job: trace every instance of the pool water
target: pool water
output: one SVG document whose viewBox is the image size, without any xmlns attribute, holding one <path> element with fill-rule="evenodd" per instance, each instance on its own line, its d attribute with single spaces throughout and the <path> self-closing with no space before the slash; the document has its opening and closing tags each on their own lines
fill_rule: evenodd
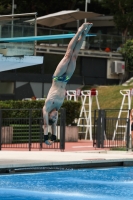
<svg viewBox="0 0 133 200">
<path fill-rule="evenodd" d="M 70 170 L 46 172 L 40 173 L 18 174 L 4 175 L 0 175 L 0 200 L 133 200 L 133 167 L 119 167 L 115 168 L 91 169 Z"/>
</svg>

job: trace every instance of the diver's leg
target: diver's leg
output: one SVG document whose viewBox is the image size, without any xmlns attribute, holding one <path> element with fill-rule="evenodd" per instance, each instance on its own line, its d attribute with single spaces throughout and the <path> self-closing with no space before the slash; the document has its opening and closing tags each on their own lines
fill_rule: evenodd
<svg viewBox="0 0 133 200">
<path fill-rule="evenodd" d="M 65 55 L 58 65 L 54 73 L 54 76 L 60 76 L 66 72 L 69 64 L 71 60 L 71 58 L 73 54 L 73 52 L 79 51 L 81 47 L 82 43 L 81 43 L 80 39 L 81 41 L 80 36 L 82 37 L 81 38 L 84 36 L 81 36 L 83 34 L 84 35 L 88 34 L 87 33 L 89 23 L 84 23 L 78 30 L 74 37 L 71 40 L 69 44 L 66 52 Z M 78 49 L 76 51 L 74 50 L 76 49 L 74 48 Z M 82 33 L 84 32 L 84 34 Z M 80 44 L 79 42 L 80 41 Z"/>
<path fill-rule="evenodd" d="M 73 49 L 72 53 L 77 54 L 78 54 L 79 51 L 86 36 L 92 26 L 92 23 L 84 23 L 79 29 L 80 34 L 79 35 L 77 40 L 72 40 L 75 38 L 73 38 L 69 44 L 68 49 Z"/>
<path fill-rule="evenodd" d="M 82 33 L 79 39 L 78 38 L 78 42 L 77 42 L 73 51 L 72 56 L 67 69 L 66 73 L 69 77 L 70 78 L 75 70 L 77 57 L 78 57 L 78 54 L 82 45 L 84 40 L 85 40 L 86 35 L 89 31 L 92 26 L 92 24 L 88 24 L 88 26 Z"/>
</svg>

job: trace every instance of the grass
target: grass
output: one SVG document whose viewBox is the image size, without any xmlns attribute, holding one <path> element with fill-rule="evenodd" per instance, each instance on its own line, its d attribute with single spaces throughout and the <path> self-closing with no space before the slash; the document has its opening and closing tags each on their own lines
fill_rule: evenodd
<svg viewBox="0 0 133 200">
<path fill-rule="evenodd" d="M 83 90 L 89 90 L 93 88 L 95 88 L 98 92 L 98 98 L 100 106 L 100 109 L 120 109 L 120 108 L 122 101 L 123 97 L 120 93 L 120 90 L 127 90 L 131 89 L 131 86 L 113 85 L 115 86 L 92 86 L 94 87 L 87 86 L 83 87 Z M 93 110 L 97 109 L 97 105 L 95 99 L 96 98 L 92 98 L 94 99 L 92 103 L 92 110 Z M 133 101 L 131 104 L 131 109 L 133 106 Z M 127 109 L 127 106 L 124 106 L 126 107 L 122 107 L 125 109 Z M 127 97 L 125 102 L 126 103 L 127 101 Z"/>
<path fill-rule="evenodd" d="M 127 148 L 125 147 L 113 147 L 111 148 L 110 149 L 110 150 L 119 151 L 127 151 Z"/>
</svg>

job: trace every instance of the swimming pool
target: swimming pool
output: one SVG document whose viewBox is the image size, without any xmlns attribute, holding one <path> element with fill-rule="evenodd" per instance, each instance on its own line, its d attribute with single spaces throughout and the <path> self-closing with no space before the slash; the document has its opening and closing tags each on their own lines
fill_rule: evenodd
<svg viewBox="0 0 133 200">
<path fill-rule="evenodd" d="M 68 170 L 62 171 L 45 172 L 41 173 L 18 174 L 4 175 L 0 175 L 0 200 L 89 200 L 100 200 L 98 199 L 105 200 L 133 200 L 133 167 L 120 167 L 116 168 L 91 169 Z"/>
</svg>

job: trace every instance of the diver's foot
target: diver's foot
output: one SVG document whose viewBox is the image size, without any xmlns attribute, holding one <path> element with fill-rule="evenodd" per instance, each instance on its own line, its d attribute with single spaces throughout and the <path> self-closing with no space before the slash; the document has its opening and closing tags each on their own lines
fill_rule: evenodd
<svg viewBox="0 0 133 200">
<path fill-rule="evenodd" d="M 91 23 L 87 23 L 87 25 L 84 30 L 85 35 L 89 32 L 90 28 L 94 25 Z"/>
<path fill-rule="evenodd" d="M 79 35 L 83 33 L 86 35 L 89 31 L 93 24 L 88 22 L 84 23 L 83 22 L 82 26 L 79 27 L 78 31 Z"/>
<path fill-rule="evenodd" d="M 81 25 L 78 29 L 78 34 L 81 35 L 87 27 L 89 25 L 85 23 Z"/>
</svg>

